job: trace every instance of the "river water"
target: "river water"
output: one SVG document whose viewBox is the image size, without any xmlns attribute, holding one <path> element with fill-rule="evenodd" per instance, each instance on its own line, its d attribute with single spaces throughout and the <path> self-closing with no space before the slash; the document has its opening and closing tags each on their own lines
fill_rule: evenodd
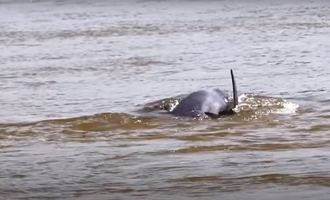
<svg viewBox="0 0 330 200">
<path fill-rule="evenodd" d="M 329 199 L 330 189 L 330 82 L 330 2 L 317 0 L 309 1 L 254 1 L 215 1 L 173 1 L 147 0 L 136 1 L 102 0 L 66 1 L 9 1 L 0 0 L 0 7 L 0 181 L 0 199 L 271 199 L 322 200 Z M 216 119 L 189 119 L 173 117 L 162 109 L 182 95 L 204 88 L 220 88 L 231 94 L 230 68 L 234 70 L 239 91 L 239 105 L 236 109 L 237 114 Z"/>
</svg>

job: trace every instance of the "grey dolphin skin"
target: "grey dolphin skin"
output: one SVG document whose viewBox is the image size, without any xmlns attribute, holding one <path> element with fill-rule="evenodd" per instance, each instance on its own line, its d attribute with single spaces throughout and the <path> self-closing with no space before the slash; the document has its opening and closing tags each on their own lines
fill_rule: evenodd
<svg viewBox="0 0 330 200">
<path fill-rule="evenodd" d="M 233 100 L 230 102 L 227 95 L 219 89 L 202 90 L 194 92 L 190 94 L 186 97 L 175 107 L 171 113 L 176 116 L 191 117 L 205 117 L 205 115 L 212 118 L 216 118 L 222 115 L 226 114 L 230 114 L 234 113 L 233 109 L 237 106 L 238 102 L 237 92 L 235 79 L 232 69 L 231 71 L 231 75 L 233 91 Z"/>
</svg>

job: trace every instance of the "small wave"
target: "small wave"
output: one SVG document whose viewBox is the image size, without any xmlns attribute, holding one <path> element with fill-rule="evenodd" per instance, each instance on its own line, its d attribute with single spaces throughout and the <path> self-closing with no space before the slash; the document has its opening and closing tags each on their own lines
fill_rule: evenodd
<svg viewBox="0 0 330 200">
<path fill-rule="evenodd" d="M 296 113 L 297 109 L 300 108 L 298 104 L 280 98 L 263 96 L 251 94 L 243 94 L 239 96 L 239 105 L 233 110 L 243 119 L 256 119 L 273 114 L 292 114 Z M 185 95 L 182 95 L 163 99 L 145 104 L 142 110 L 144 112 L 155 112 L 164 111 L 170 112 L 179 104 L 181 100 Z"/>
<path fill-rule="evenodd" d="M 147 112 L 151 112 L 163 110 L 169 111 L 169 112 L 173 110 L 179 103 L 182 99 L 182 98 L 186 96 L 187 95 L 182 95 L 178 96 L 166 98 L 159 100 L 151 102 L 148 103 L 144 105 L 142 110 L 139 111 Z"/>
<path fill-rule="evenodd" d="M 292 102 L 290 102 L 281 98 L 263 96 L 250 94 L 243 94 L 239 96 L 239 105 L 235 110 L 238 114 L 239 115 L 244 116 L 250 119 L 253 118 L 259 118 L 270 115 L 271 114 L 292 114 L 296 113 L 296 112 L 299 107 L 299 105 Z"/>
<path fill-rule="evenodd" d="M 48 122 L 55 124 L 67 125 L 71 127 L 71 129 L 75 130 L 88 131 L 108 131 L 121 129 L 123 130 L 142 129 L 146 129 L 154 127 L 151 117 L 144 117 L 131 115 L 124 113 L 102 113 L 94 115 L 78 117 L 74 118 L 63 119 L 49 120 Z"/>
<path fill-rule="evenodd" d="M 194 120 L 179 119 L 170 117 L 162 117 L 161 112 L 166 113 L 175 107 L 182 97 L 182 96 L 173 97 L 164 99 L 146 104 L 140 112 L 134 115 L 126 113 L 101 113 L 93 115 L 62 119 L 47 120 L 31 123 L 0 124 L 0 130 L 3 134 L 0 135 L 0 141 L 15 140 L 15 141 L 28 138 L 46 138 L 46 140 L 59 140 L 62 138 L 72 138 L 76 140 L 89 140 L 89 136 L 93 140 L 95 136 L 108 138 L 113 136 L 117 138 L 135 135 L 140 138 L 154 137 L 154 134 L 166 130 L 166 133 L 175 133 L 179 130 L 189 130 L 194 133 L 196 132 L 199 134 L 205 130 L 210 131 L 226 130 L 232 127 L 232 122 L 239 124 L 245 121 L 257 120 L 266 121 L 273 121 L 276 116 L 270 114 L 288 114 L 295 113 L 299 106 L 292 102 L 278 98 L 269 97 L 247 94 L 239 95 L 239 105 L 236 109 L 237 114 L 220 118 L 219 121 L 211 121 L 205 120 L 205 122 L 198 123 Z M 190 136 L 180 134 L 181 139 L 195 139 L 196 135 Z M 211 133 L 210 137 L 214 137 Z M 203 135 L 204 138 L 208 138 Z"/>
<path fill-rule="evenodd" d="M 126 113 L 101 113 L 93 115 L 71 118 L 47 120 L 30 123 L 20 123 L 0 124 L 0 143 L 0 147 L 5 146 L 5 142 L 37 138 L 39 140 L 60 140 L 64 138 L 70 138 L 76 140 L 86 140 L 93 139 L 97 136 L 98 138 L 125 133 L 136 133 L 144 130 L 153 129 L 158 126 L 157 122 L 152 117 L 131 115 Z"/>
</svg>

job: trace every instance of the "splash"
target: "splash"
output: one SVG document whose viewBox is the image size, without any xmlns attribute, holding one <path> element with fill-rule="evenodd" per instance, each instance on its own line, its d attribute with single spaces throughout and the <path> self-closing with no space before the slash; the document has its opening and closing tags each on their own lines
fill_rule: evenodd
<svg viewBox="0 0 330 200">
<path fill-rule="evenodd" d="M 258 119 L 267 116 L 271 114 L 295 114 L 300 105 L 281 98 L 264 96 L 252 94 L 242 94 L 238 97 L 239 105 L 233 110 L 243 119 L 247 119 L 249 120 L 254 119 Z M 179 96 L 162 99 L 157 101 L 148 103 L 144 105 L 143 112 L 152 112 L 164 110 L 168 112 L 172 111 L 179 103 L 185 95 L 181 95 L 183 96 Z M 232 102 L 232 99 L 228 100 Z"/>
<path fill-rule="evenodd" d="M 250 94 L 244 94 L 239 96 L 239 106 L 235 108 L 235 111 L 240 115 L 250 115 L 250 117 L 258 118 L 272 114 L 292 114 L 296 113 L 299 106 L 298 104 L 280 98 L 263 96 Z"/>
<path fill-rule="evenodd" d="M 283 108 L 279 109 L 273 113 L 282 114 L 295 114 L 297 111 L 299 107 L 299 104 L 295 104 L 295 103 L 284 100 L 283 105 L 282 104 Z"/>
<path fill-rule="evenodd" d="M 165 111 L 171 112 L 179 103 L 185 95 L 179 95 L 181 96 L 177 96 L 163 99 L 151 102 L 144 105 L 142 110 L 139 110 L 145 112 L 150 112 L 162 110 L 167 110 Z"/>
</svg>

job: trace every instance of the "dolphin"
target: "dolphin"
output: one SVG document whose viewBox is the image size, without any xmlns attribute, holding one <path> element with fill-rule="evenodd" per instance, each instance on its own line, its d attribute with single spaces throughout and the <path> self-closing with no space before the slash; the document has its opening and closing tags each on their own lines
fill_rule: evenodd
<svg viewBox="0 0 330 200">
<path fill-rule="evenodd" d="M 217 118 L 223 115 L 228 114 L 232 114 L 234 113 L 233 109 L 238 105 L 238 99 L 236 85 L 233 70 L 230 70 L 232 82 L 233 95 L 233 99 L 234 100 L 230 101 L 227 94 L 225 94 L 222 90 L 218 89 L 214 89 L 202 90 L 194 92 L 183 98 L 180 102 L 170 113 L 176 116 L 189 117 L 206 117 Z"/>
</svg>

